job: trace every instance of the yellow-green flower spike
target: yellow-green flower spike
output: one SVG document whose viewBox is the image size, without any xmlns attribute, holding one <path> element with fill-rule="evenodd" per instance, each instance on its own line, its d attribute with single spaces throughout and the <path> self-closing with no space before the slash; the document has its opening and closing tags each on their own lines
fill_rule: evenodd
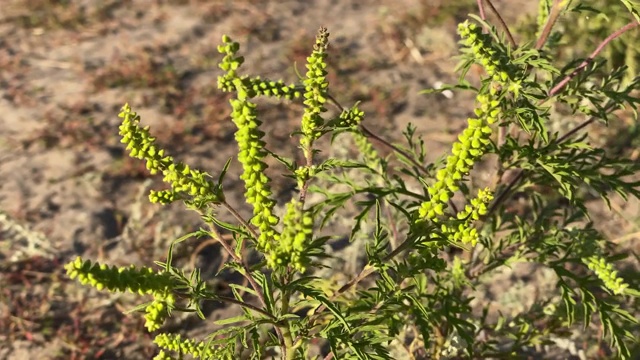
<svg viewBox="0 0 640 360">
<path fill-rule="evenodd" d="M 468 20 L 458 25 L 458 32 L 462 39 L 461 41 L 463 46 L 469 49 L 476 61 L 481 64 L 491 79 L 491 80 L 508 88 L 517 96 L 520 88 L 520 80 L 516 78 L 521 70 L 512 64 L 505 50 L 497 45 L 489 34 L 483 33 L 481 28 Z"/>
<path fill-rule="evenodd" d="M 278 242 L 277 248 L 266 256 L 269 266 L 273 268 L 285 266 L 290 266 L 298 271 L 302 272 L 306 271 L 306 267 L 309 263 L 309 259 L 304 255 L 304 251 L 312 238 L 314 222 L 311 214 L 303 209 L 303 204 L 294 198 L 287 205 L 287 210 L 283 220 L 283 224 L 284 228 Z"/>
<path fill-rule="evenodd" d="M 298 98 L 302 95 L 299 89 L 294 84 L 287 85 L 281 80 L 277 81 L 263 80 L 259 77 L 243 79 L 246 87 L 253 96 L 259 95 L 290 99 Z"/>
<path fill-rule="evenodd" d="M 484 154 L 489 144 L 492 131 L 490 126 L 496 122 L 500 113 L 500 104 L 489 95 L 479 94 L 476 99 L 479 104 L 475 111 L 478 117 L 468 119 L 468 127 L 458 136 L 458 141 L 453 144 L 452 153 L 447 159 L 445 168 L 439 170 L 436 175 L 436 181 L 428 190 L 431 199 L 423 203 L 419 211 L 420 218 L 435 221 L 437 217 L 443 215 L 449 200 L 458 189 L 458 183 L 468 175 L 473 166 Z"/>
<path fill-rule="evenodd" d="M 273 209 L 275 205 L 275 201 L 271 199 L 270 178 L 264 173 L 268 166 L 262 159 L 267 155 L 264 149 L 265 143 L 262 139 L 265 134 L 260 129 L 262 122 L 257 119 L 256 105 L 249 101 L 246 89 L 241 79 L 234 79 L 233 84 L 236 88 L 237 98 L 230 101 L 233 111 L 231 116 L 238 129 L 234 136 L 239 147 L 238 158 L 243 167 L 241 178 L 245 183 L 245 197 L 247 202 L 253 206 L 253 214 L 252 223 L 260 229 L 260 235 L 258 242 L 258 248 L 263 251 L 268 251 L 276 240 L 273 228 L 279 220 L 274 214 Z"/>
<path fill-rule="evenodd" d="M 501 102 L 502 94 L 507 91 L 518 97 L 521 86 L 521 80 L 517 78 L 522 71 L 513 65 L 504 49 L 496 45 L 490 35 L 486 34 L 475 24 L 466 21 L 458 25 L 458 32 L 462 39 L 462 43 L 470 52 L 476 61 L 480 63 L 485 69 L 491 82 L 488 93 L 479 93 L 476 98 L 478 105 L 475 110 L 476 118 L 468 118 L 468 126 L 453 145 L 451 155 L 447 157 L 445 168 L 439 170 L 436 175 L 436 182 L 427 189 L 431 199 L 423 203 L 419 211 L 420 218 L 435 221 L 438 217 L 443 215 L 449 200 L 458 189 L 458 183 L 466 177 L 474 165 L 485 153 L 489 144 L 492 131 L 490 125 L 496 123 L 501 113 Z M 464 239 L 472 239 L 476 235 L 471 234 Z"/>
<path fill-rule="evenodd" d="M 157 272 L 150 268 L 146 267 L 137 267 L 133 266 L 125 267 L 108 266 L 104 264 L 93 263 L 89 260 L 83 261 L 79 256 L 75 259 L 64 266 L 68 276 L 72 279 L 77 279 L 83 285 L 90 285 L 99 290 L 107 289 L 112 292 L 123 292 L 127 291 L 141 295 L 150 294 L 156 297 L 164 297 L 176 285 L 173 279 L 168 273 L 162 272 Z"/>
<path fill-rule="evenodd" d="M 216 204 L 224 199 L 221 186 L 210 180 L 208 174 L 196 169 L 192 169 L 184 163 L 177 162 L 162 149 L 155 144 L 155 138 L 150 135 L 148 126 L 143 128 L 139 125 L 140 117 L 137 113 L 132 111 L 129 105 L 125 104 L 118 116 L 123 119 L 118 131 L 122 138 L 121 142 L 127 145 L 126 149 L 130 151 L 130 156 L 146 161 L 146 165 L 151 174 L 163 173 L 163 180 L 171 185 L 171 190 L 151 191 L 150 196 L 150 201 L 155 203 L 168 204 L 179 198 L 185 199 L 189 204 L 193 204 L 199 207 L 208 203 Z"/>
<path fill-rule="evenodd" d="M 364 112 L 358 108 L 357 104 L 350 109 L 346 109 L 341 113 L 339 117 L 339 121 L 337 125 L 338 127 L 351 128 L 355 128 L 363 121 L 364 117 Z"/>
<path fill-rule="evenodd" d="M 160 328 L 174 307 L 175 299 L 172 292 L 176 285 L 174 280 L 168 272 L 157 272 L 147 267 L 136 268 L 135 266 L 123 267 L 109 266 L 92 262 L 88 260 L 84 261 L 78 257 L 64 266 L 70 279 L 77 279 L 83 285 L 90 285 L 99 290 L 105 289 L 112 292 L 123 292 L 127 291 L 141 295 L 148 294 L 154 297 L 153 302 L 145 308 L 145 325 L 150 332 Z"/>
<path fill-rule="evenodd" d="M 149 332 L 157 331 L 163 325 L 165 321 L 170 315 L 175 303 L 175 298 L 173 294 L 167 294 L 166 296 L 162 297 L 155 298 L 145 309 L 145 326 Z"/>
<path fill-rule="evenodd" d="M 327 73 L 326 69 L 327 65 L 325 60 L 327 56 L 326 52 L 329 34 L 326 28 L 321 28 L 318 33 L 312 54 L 308 57 L 306 66 L 307 70 L 305 79 L 302 81 L 305 87 L 304 98 L 305 111 L 302 118 L 301 129 L 302 134 L 300 142 L 301 147 L 306 157 L 310 158 L 311 148 L 313 143 L 321 134 L 320 127 L 324 124 L 324 120 L 321 115 L 326 109 L 324 106 L 327 100 L 328 94 L 327 92 L 329 84 L 326 78 Z"/>
<path fill-rule="evenodd" d="M 218 88 L 229 93 L 237 90 L 233 82 L 237 79 L 241 80 L 249 98 L 252 98 L 258 95 L 271 96 L 278 98 L 283 97 L 289 99 L 297 98 L 301 96 L 299 89 L 294 85 L 285 85 L 283 81 L 275 81 L 263 80 L 259 77 L 249 78 L 245 76 L 241 77 L 236 73 L 244 61 L 244 57 L 236 55 L 240 48 L 239 43 L 232 41 L 228 36 L 224 35 L 222 39 L 223 44 L 218 46 L 218 51 L 224 56 L 219 66 L 225 73 L 218 77 Z"/>
<path fill-rule="evenodd" d="M 223 35 L 222 40 L 223 44 L 218 46 L 218 50 L 220 53 L 225 55 L 222 60 L 219 66 L 226 73 L 222 76 L 218 77 L 218 88 L 224 91 L 230 92 L 235 90 L 232 81 L 238 78 L 237 71 L 244 61 L 244 57 L 236 55 L 240 47 L 239 43 L 232 41 L 227 35 Z"/>
<path fill-rule="evenodd" d="M 617 271 L 613 268 L 612 264 L 608 263 L 604 258 L 597 256 L 592 256 L 584 260 L 589 269 L 593 271 L 596 275 L 603 283 L 606 288 L 617 295 L 622 294 L 629 285 L 624 283 L 623 279 L 617 276 Z"/>
<path fill-rule="evenodd" d="M 177 359 L 173 357 L 166 353 L 164 352 L 166 351 L 162 350 L 152 359 L 155 360 L 175 360 Z"/>
<path fill-rule="evenodd" d="M 208 346 L 208 341 L 196 341 L 191 339 L 185 338 L 178 334 L 171 334 L 163 333 L 156 335 L 154 342 L 161 348 L 178 354 L 178 358 L 182 359 L 185 355 L 189 355 L 195 359 L 216 359 L 225 360 L 230 359 L 227 354 L 230 352 L 225 348 L 236 344 L 226 344 L 217 348 L 214 346 Z"/>
<path fill-rule="evenodd" d="M 485 215 L 488 211 L 487 206 L 493 199 L 493 193 L 487 188 L 483 189 L 480 189 L 476 198 L 472 199 L 470 204 L 466 205 L 464 210 L 460 211 L 456 216 L 458 222 L 457 226 L 452 227 L 446 224 L 442 224 L 441 229 L 443 233 L 447 235 L 450 241 L 466 244 L 476 245 L 479 239 L 479 235 L 477 231 L 473 226 L 473 222 L 479 220 L 481 216 Z"/>
<path fill-rule="evenodd" d="M 485 215 L 487 212 L 487 205 L 490 204 L 493 199 L 493 192 L 488 188 L 478 190 L 478 194 L 477 197 L 472 199 L 470 204 L 465 206 L 465 209 L 457 213 L 457 218 L 460 220 L 465 219 L 469 219 L 474 221 L 479 220 L 481 216 Z"/>
</svg>

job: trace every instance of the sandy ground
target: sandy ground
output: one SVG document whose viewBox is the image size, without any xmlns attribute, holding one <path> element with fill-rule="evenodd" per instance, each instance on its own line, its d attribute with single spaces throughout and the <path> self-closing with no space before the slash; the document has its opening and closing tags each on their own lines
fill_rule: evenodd
<svg viewBox="0 0 640 360">
<path fill-rule="evenodd" d="M 219 55 L 215 49 L 224 33 L 240 42 L 247 71 L 272 79 L 297 80 L 293 64 L 301 68 L 320 25 L 330 30 L 330 80 L 337 98 L 346 106 L 362 100 L 369 127 L 391 140 L 398 140 L 409 121 L 416 125 L 427 141 L 431 161 L 446 150 L 471 110 L 470 99 L 459 93 L 452 97 L 418 95 L 421 89 L 455 81 L 456 24 L 473 6 L 474 0 L 455 7 L 444 1 L 393 0 L 237 1 L 79 1 L 3 0 L 0 12 L 0 230 L 0 359 L 147 359 L 156 351 L 138 316 L 121 315 L 136 299 L 126 296 L 97 293 L 67 280 L 60 266 L 77 255 L 119 265 L 132 263 L 148 265 L 164 256 L 167 242 L 199 225 L 198 219 L 178 206 L 160 207 L 146 202 L 147 189 L 161 187 L 159 178 L 148 176 L 143 164 L 127 157 L 117 135 L 119 108 L 128 101 L 173 156 L 204 169 L 217 171 L 235 152 L 227 95 L 216 90 Z M 287 134 L 299 122 L 300 105 L 265 102 L 262 109 L 268 139 L 276 150 L 291 151 L 296 147 Z M 638 205 L 618 205 L 618 215 L 603 215 L 602 224 L 615 237 L 632 232 L 637 221 Z M 209 246 L 192 258 L 188 255 L 198 244 L 181 253 L 182 260 L 203 266 L 203 274 L 212 274 L 219 264 L 217 247 Z M 209 328 L 192 317 L 177 317 L 167 329 L 195 335 L 205 334 Z M 235 162 L 225 184 L 229 200 L 243 207 L 242 187 Z M 531 4 L 525 1 L 497 2 L 511 21 L 520 17 Z M 524 290 L 545 287 L 545 274 L 521 284 Z M 211 308 L 212 319 L 230 314 L 228 308 Z M 275 192 L 286 195 L 287 183 L 275 184 Z M 500 293 L 503 288 L 492 288 L 487 291 Z"/>
</svg>

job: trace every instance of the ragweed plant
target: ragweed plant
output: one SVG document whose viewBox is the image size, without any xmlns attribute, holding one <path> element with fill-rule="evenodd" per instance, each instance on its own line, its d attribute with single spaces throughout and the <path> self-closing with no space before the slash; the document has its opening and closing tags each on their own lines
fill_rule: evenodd
<svg viewBox="0 0 640 360">
<path fill-rule="evenodd" d="M 78 258 L 66 266 L 69 276 L 100 290 L 133 293 L 152 297 L 134 310 L 145 312 L 146 325 L 160 349 L 156 359 L 181 359 L 187 356 L 203 359 L 273 358 L 294 359 L 412 359 L 549 357 L 559 339 L 575 341 L 591 357 L 607 348 L 620 358 L 629 359 L 640 335 L 638 324 L 638 271 L 617 271 L 625 255 L 595 229 L 586 204 L 597 201 L 609 206 L 612 196 L 640 198 L 640 163 L 608 156 L 605 150 L 589 144 L 584 133 L 590 126 L 614 120 L 614 110 L 637 107 L 640 77 L 629 79 L 624 67 L 607 71 L 598 54 L 618 37 L 638 29 L 637 9 L 628 1 L 629 23 L 606 38 L 589 56 L 558 69 L 555 63 L 560 44 L 549 35 L 571 2 L 540 0 L 537 41 L 518 45 L 493 3 L 479 0 L 480 14 L 458 25 L 461 53 L 459 83 L 424 93 L 453 89 L 473 91 L 476 99 L 465 127 L 440 162 L 425 163 L 425 143 L 410 125 L 404 133 L 407 143 L 393 144 L 366 127 L 366 115 L 357 105 L 342 107 L 327 80 L 329 33 L 321 28 L 298 83 L 289 84 L 244 74 L 240 45 L 227 36 L 222 38 L 219 89 L 231 93 L 230 119 L 236 125 L 237 161 L 242 165 L 245 199 L 253 211 L 250 218 L 241 217 L 237 204 L 229 204 L 223 186 L 228 163 L 215 175 L 194 168 L 168 156 L 128 104 L 122 108 L 120 134 L 131 156 L 144 160 L 151 174 L 162 174 L 169 188 L 152 191 L 149 199 L 162 205 L 179 201 L 200 214 L 204 227 L 171 242 L 166 261 L 156 263 L 157 267 L 111 267 Z M 480 290 L 504 269 L 521 263 L 553 275 L 553 291 L 529 296 L 530 303 L 509 312 L 493 311 L 495 302 L 475 303 L 472 290 Z M 196 237 L 211 237 L 230 255 L 222 271 L 240 274 L 244 283 L 230 284 L 229 292 L 213 289 L 196 268 L 189 273 L 175 264 L 174 248 Z M 256 97 L 269 97 L 289 102 L 302 101 L 301 126 L 291 134 L 299 138 L 301 164 L 290 154 L 278 154 L 268 150 Z M 193 339 L 182 334 L 165 332 L 164 324 L 176 311 L 193 312 L 205 319 L 201 302 L 214 301 L 242 308 L 242 315 L 215 322 L 222 327 L 205 338 Z M 328 252 L 330 241 L 360 238 L 367 263 L 349 282 L 337 284 L 319 275 L 338 254 Z M 271 190 L 272 175 L 265 162 L 270 155 L 281 163 L 298 188 L 289 198 L 277 199 Z M 332 141 L 349 134 L 358 156 L 351 158 L 331 158 L 316 145 L 322 140 Z M 495 182 L 487 187 L 473 188 L 474 167 L 489 157 L 495 160 Z M 557 115 L 556 106 L 568 106 L 579 124 L 565 133 L 551 132 L 548 125 Z M 599 336 L 588 329 L 580 339 L 570 338 L 577 326 L 600 329 L 607 341 L 594 350 L 586 339 Z M 500 31 L 484 20 L 486 3 L 500 21 Z M 465 80 L 472 65 L 484 69 L 481 79 Z M 354 219 L 346 235 L 333 225 L 345 218 Z M 382 159 L 376 146 L 388 146 L 393 156 Z M 217 214 L 227 210 L 236 221 L 222 221 Z M 349 202 L 358 209 L 357 213 L 346 213 Z M 339 110 L 331 117 L 330 106 Z"/>
</svg>

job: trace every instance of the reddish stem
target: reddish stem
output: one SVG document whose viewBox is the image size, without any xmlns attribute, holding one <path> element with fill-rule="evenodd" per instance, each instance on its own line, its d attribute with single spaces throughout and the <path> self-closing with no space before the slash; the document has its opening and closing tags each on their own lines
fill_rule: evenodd
<svg viewBox="0 0 640 360">
<path fill-rule="evenodd" d="M 576 76 L 588 65 L 592 62 L 595 58 L 604 48 L 608 43 L 620 36 L 624 33 L 640 25 L 636 20 L 626 25 L 620 29 L 608 36 L 605 40 L 601 42 L 595 50 L 590 54 L 588 58 L 583 61 L 572 73 L 568 75 L 554 87 L 550 91 L 548 97 L 543 102 L 543 103 L 558 92 L 572 79 Z"/>
</svg>

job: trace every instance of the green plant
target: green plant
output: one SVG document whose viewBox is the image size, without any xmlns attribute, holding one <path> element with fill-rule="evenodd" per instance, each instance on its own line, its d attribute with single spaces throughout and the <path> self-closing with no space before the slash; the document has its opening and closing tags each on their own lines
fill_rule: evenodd
<svg viewBox="0 0 640 360">
<path fill-rule="evenodd" d="M 580 56 L 579 52 L 583 49 L 591 49 L 597 47 L 599 40 L 627 24 L 628 18 L 619 15 L 627 11 L 625 4 L 618 0 L 607 0 L 601 1 L 586 0 L 572 3 L 563 16 L 563 21 L 559 21 L 550 34 L 551 41 L 548 42 L 548 50 L 554 53 L 554 59 L 556 63 L 569 61 Z M 628 67 L 625 80 L 629 81 L 638 73 L 640 58 L 636 44 L 640 41 L 640 34 L 636 32 L 631 32 L 618 40 L 612 43 L 602 50 L 600 56 L 607 60 L 606 66 L 602 68 L 602 75 L 624 65 Z M 535 41 L 534 35 L 539 35 L 542 30 L 537 24 L 544 18 L 530 19 L 522 24 L 519 33 L 528 41 Z M 552 1 L 541 2 L 540 14 L 548 13 Z"/>
<path fill-rule="evenodd" d="M 425 145 L 411 125 L 405 130 L 406 144 L 390 144 L 362 124 L 365 115 L 356 105 L 344 109 L 329 91 L 326 67 L 329 32 L 321 28 L 299 84 L 287 84 L 239 74 L 244 58 L 238 54 L 240 45 L 224 35 L 218 88 L 235 95 L 230 101 L 247 203 L 253 207 L 253 216 L 246 220 L 226 198 L 222 184 L 230 162 L 215 176 L 178 161 L 165 152 L 127 104 L 122 108 L 120 134 L 131 156 L 145 161 L 151 174 L 161 173 L 170 188 L 151 192 L 150 201 L 163 204 L 179 201 L 201 215 L 205 227 L 174 240 L 158 270 L 147 267 L 111 267 L 78 258 L 65 266 L 70 276 L 99 289 L 152 296 L 152 300 L 134 309 L 144 312 L 148 331 L 158 331 L 174 311 L 194 312 L 204 319 L 202 301 L 215 301 L 240 306 L 243 315 L 217 321 L 223 327 L 203 339 L 190 339 L 171 333 L 157 333 L 155 341 L 162 350 L 155 359 L 192 357 L 207 359 L 265 358 L 384 359 L 399 358 L 523 358 L 564 337 L 578 325 L 599 324 L 618 358 L 631 358 L 631 346 L 638 346 L 637 271 L 622 278 L 612 266 L 625 257 L 594 228 L 586 206 L 591 194 L 597 194 L 609 205 L 611 195 L 640 197 L 640 163 L 609 157 L 603 150 L 590 145 L 580 132 L 597 121 L 607 122 L 616 108 L 637 106 L 640 77 L 623 83 L 625 68 L 611 70 L 596 84 L 589 78 L 604 69 L 597 52 L 561 69 L 554 67 L 547 40 L 555 20 L 570 9 L 567 1 L 542 1 L 537 43 L 518 46 L 502 20 L 502 34 L 484 20 L 484 3 L 500 17 L 490 1 L 480 2 L 480 15 L 458 25 L 462 51 L 459 84 L 424 93 L 455 89 L 476 92 L 475 114 L 441 162 L 425 165 Z M 515 313 L 490 315 L 489 304 L 473 304 L 472 291 L 500 270 L 520 263 L 530 263 L 554 273 L 557 291 L 534 299 L 528 308 Z M 303 100 L 304 110 L 298 136 L 303 163 L 267 150 L 255 98 L 261 96 Z M 213 291 L 197 269 L 180 269 L 174 262 L 174 247 L 197 236 L 216 239 L 229 255 L 224 271 L 239 273 L 249 285 L 231 284 L 232 297 Z M 326 250 L 328 242 L 341 236 L 363 245 L 367 263 L 359 274 L 341 286 L 319 275 L 333 260 Z M 271 180 L 265 160 L 269 155 L 280 161 L 299 191 L 282 207 L 270 189 Z M 498 158 L 494 187 L 473 190 L 469 182 L 474 166 L 488 157 Z M 325 136 L 335 141 L 350 136 L 360 155 L 356 158 L 325 157 L 316 146 Z M 554 106 L 567 106 L 584 121 L 563 135 L 546 129 Z M 348 203 L 355 203 L 358 210 L 349 234 L 330 233 Z M 475 86 L 464 79 L 473 64 L 483 67 L 486 75 Z M 382 159 L 369 141 L 372 137 L 391 148 L 396 158 Z M 509 211 L 514 194 L 525 196 L 525 212 Z M 637 27 L 637 19 L 605 39 L 599 49 L 623 33 Z M 225 223 L 217 214 L 226 210 L 237 220 Z M 339 116 L 326 116 L 329 103 L 339 108 Z M 257 263 L 248 262 L 250 250 L 262 255 Z M 309 194 L 319 195 L 323 199 L 311 202 Z"/>
</svg>

